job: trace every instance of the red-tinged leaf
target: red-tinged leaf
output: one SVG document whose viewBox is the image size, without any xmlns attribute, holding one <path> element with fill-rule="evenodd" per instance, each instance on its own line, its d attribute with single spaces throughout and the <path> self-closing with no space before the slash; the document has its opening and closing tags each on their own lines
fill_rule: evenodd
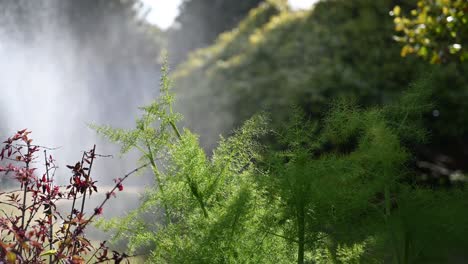
<svg viewBox="0 0 468 264">
<path fill-rule="evenodd" d="M 106 249 L 108 248 L 104 249 L 102 255 L 101 253 L 101 257 L 102 257 L 106 258 L 108 254 L 108 249 Z"/>
<path fill-rule="evenodd" d="M 83 244 L 81 245 L 88 247 L 86 246 L 91 246 L 91 244 L 89 240 L 83 237 L 77 237 L 77 239 Z"/>
<path fill-rule="evenodd" d="M 9 148 L 8 151 L 8 157 L 10 157 L 12 153 L 12 148 Z"/>
<path fill-rule="evenodd" d="M 21 246 L 24 250 L 29 251 L 30 249 L 29 245 L 25 242 L 24 241 L 21 245 Z"/>
<path fill-rule="evenodd" d="M 22 134 L 28 129 L 23 129 L 19 131 L 17 131 L 17 134 Z"/>
<path fill-rule="evenodd" d="M 84 258 L 81 257 L 77 255 L 74 255 L 72 258 L 71 263 L 76 264 L 84 264 L 85 262 Z"/>
</svg>

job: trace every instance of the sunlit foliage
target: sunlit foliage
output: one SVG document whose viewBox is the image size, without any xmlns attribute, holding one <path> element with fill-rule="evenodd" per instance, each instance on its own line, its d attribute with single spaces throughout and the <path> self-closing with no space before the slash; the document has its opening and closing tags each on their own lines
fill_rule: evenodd
<svg viewBox="0 0 468 264">
<path fill-rule="evenodd" d="M 253 8 L 254 8 L 264 1 L 260 0 L 238 0 L 234 1 L 216 0 L 206 0 L 202 1 L 196 0 L 183 0 L 179 8 L 179 13 L 175 20 L 174 25 L 168 30 L 167 35 L 169 44 L 168 47 L 172 63 L 178 64 L 185 60 L 190 52 L 195 50 L 212 44 L 219 34 L 235 27 L 249 12 Z M 285 0 L 274 0 L 281 1 L 285 2 Z"/>
<path fill-rule="evenodd" d="M 415 54 L 433 63 L 442 63 L 451 60 L 458 60 L 465 61 L 468 57 L 468 52 L 466 46 L 468 42 L 468 2 L 464 0 L 419 0 L 413 10 L 404 10 L 398 5 L 394 7 L 390 14 L 394 16 L 395 29 L 397 32 L 396 40 L 404 44 L 400 55 L 404 57 L 410 54 Z"/>
</svg>

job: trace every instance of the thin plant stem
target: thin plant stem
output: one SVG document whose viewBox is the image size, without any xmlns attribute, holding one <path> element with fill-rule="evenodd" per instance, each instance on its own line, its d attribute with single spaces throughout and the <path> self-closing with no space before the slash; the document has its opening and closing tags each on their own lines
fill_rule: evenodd
<svg viewBox="0 0 468 264">
<path fill-rule="evenodd" d="M 73 200 L 69 217 L 69 222 L 71 222 L 71 221 L 73 218 L 74 209 L 77 197 L 77 190 L 75 190 L 75 194 Z M 63 244 L 66 244 L 66 242 L 68 238 L 69 233 L 71 225 L 70 223 L 69 223 L 67 227 Z M 81 164 L 80 165 L 82 166 L 84 159 L 85 155 L 85 151 L 82 156 Z"/>
<path fill-rule="evenodd" d="M 146 143 L 148 150 L 148 158 L 149 160 L 158 185 L 159 191 L 160 191 L 163 196 L 164 194 L 164 187 L 162 186 L 161 177 L 159 177 L 159 171 L 157 167 L 151 147 L 148 141 L 146 141 Z M 168 224 L 171 223 L 171 219 L 169 210 L 166 204 L 164 203 L 163 202 L 164 211 L 165 209 L 166 220 Z"/>
<path fill-rule="evenodd" d="M 88 173 L 88 177 L 87 181 L 89 181 L 91 175 L 91 171 L 92 169 L 93 163 L 95 156 L 96 145 L 94 145 L 91 155 L 90 165 L 89 166 Z M 82 200 L 82 203 L 80 212 L 83 213 L 85 204 L 87 189 L 85 189 L 84 192 Z"/>
<path fill-rule="evenodd" d="M 26 157 L 23 156 L 26 166 L 26 176 L 27 176 L 23 186 L 24 190 L 23 191 L 23 202 L 21 210 L 22 217 L 21 218 L 21 229 L 24 231 L 26 229 L 24 225 L 25 224 L 26 208 L 27 189 L 29 184 L 29 167 L 31 152 L 30 144 L 28 141 L 27 146 L 28 151 Z M 19 252 L 21 256 L 23 249 L 20 242 L 19 247 Z"/>
<path fill-rule="evenodd" d="M 89 167 L 88 171 L 88 175 L 86 179 L 86 181 L 88 184 L 91 176 L 91 171 L 93 163 L 95 157 L 94 153 L 95 154 L 96 145 L 94 144 L 91 154 L 91 158 Z M 81 215 L 83 215 L 85 203 L 87 190 L 87 187 L 86 187 L 83 193 L 82 202 L 80 212 Z M 73 255 L 75 254 L 76 248 L 76 242 L 73 246 Z M 82 165 L 84 164 L 82 161 Z M 86 151 L 85 154 L 86 156 Z"/>
<path fill-rule="evenodd" d="M 22 221 L 21 228 L 24 229 L 24 225 L 26 209 L 26 204 L 27 188 L 29 183 L 29 179 L 28 177 L 24 183 L 23 189 L 24 188 L 23 192 L 23 196 L 22 213 Z M 28 150 L 28 153 L 25 159 L 26 167 L 26 173 L 29 173 L 29 162 L 30 162 L 28 157 L 30 156 L 30 145 L 28 142 L 27 146 Z"/>
<path fill-rule="evenodd" d="M 53 224 L 52 209 L 52 205 L 50 204 L 51 200 L 50 192 L 52 185 L 49 174 L 49 164 L 47 160 L 47 150 L 44 150 L 44 154 L 46 171 L 47 183 L 49 186 L 49 192 L 48 197 L 49 203 L 48 210 L 48 219 L 50 227 L 49 230 L 49 250 L 52 250 L 53 248 Z M 49 263 L 52 263 L 52 255 L 49 255 Z"/>
</svg>

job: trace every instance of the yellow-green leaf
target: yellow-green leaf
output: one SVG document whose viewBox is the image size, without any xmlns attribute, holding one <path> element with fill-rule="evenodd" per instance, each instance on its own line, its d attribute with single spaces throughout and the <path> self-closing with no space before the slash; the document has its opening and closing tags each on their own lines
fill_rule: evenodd
<svg viewBox="0 0 468 264">
<path fill-rule="evenodd" d="M 8 253 L 7 251 L 6 258 L 6 259 L 8 263 L 12 263 L 14 264 L 16 261 L 16 254 L 10 251 Z"/>
<path fill-rule="evenodd" d="M 418 52 L 418 55 L 424 57 L 424 58 L 427 57 L 428 53 L 427 48 L 424 46 L 420 48 Z"/>
<path fill-rule="evenodd" d="M 401 12 L 401 10 L 400 6 L 396 5 L 393 9 L 393 13 L 395 16 L 399 16 Z"/>
<path fill-rule="evenodd" d="M 52 250 L 44 251 L 43 254 L 42 252 L 40 256 L 48 256 L 56 254 L 57 250 L 53 249 Z"/>
</svg>

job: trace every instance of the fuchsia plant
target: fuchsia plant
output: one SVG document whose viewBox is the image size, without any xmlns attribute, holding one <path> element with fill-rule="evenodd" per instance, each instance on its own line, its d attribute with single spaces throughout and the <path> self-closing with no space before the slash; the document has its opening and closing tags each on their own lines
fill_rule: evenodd
<svg viewBox="0 0 468 264">
<path fill-rule="evenodd" d="M 83 153 L 82 159 L 73 166 L 67 166 L 72 173 L 69 184 L 65 186 L 59 186 L 54 183 L 54 178 L 57 167 L 52 156 L 47 154 L 47 148 L 33 144 L 29 136 L 31 132 L 24 129 L 4 141 L 0 149 L 0 160 L 8 165 L 0 167 L 0 171 L 3 177 L 11 177 L 19 183 L 21 189 L 17 190 L 0 192 L 0 247 L 0 263 L 98 263 L 108 261 L 113 261 L 117 263 L 128 260 L 128 255 L 109 250 L 105 241 L 100 243 L 99 247 L 95 247 L 85 236 L 84 231 L 96 216 L 101 215 L 106 202 L 119 191 L 123 190 L 122 182 L 129 176 L 147 165 L 135 169 L 124 176 L 114 180 L 115 184 L 113 189 L 107 193 L 102 203 L 89 216 L 84 213 L 86 197 L 97 191 L 96 181 L 92 180 L 91 173 L 94 160 L 97 156 L 95 152 L 96 147 Z M 57 202 L 68 199 L 72 203 L 69 215 L 62 215 L 56 208 Z M 33 166 L 39 162 L 39 153 L 42 149 L 44 153 L 45 171 L 38 177 L 37 168 Z M 81 198 L 81 205 L 76 204 Z"/>
</svg>

